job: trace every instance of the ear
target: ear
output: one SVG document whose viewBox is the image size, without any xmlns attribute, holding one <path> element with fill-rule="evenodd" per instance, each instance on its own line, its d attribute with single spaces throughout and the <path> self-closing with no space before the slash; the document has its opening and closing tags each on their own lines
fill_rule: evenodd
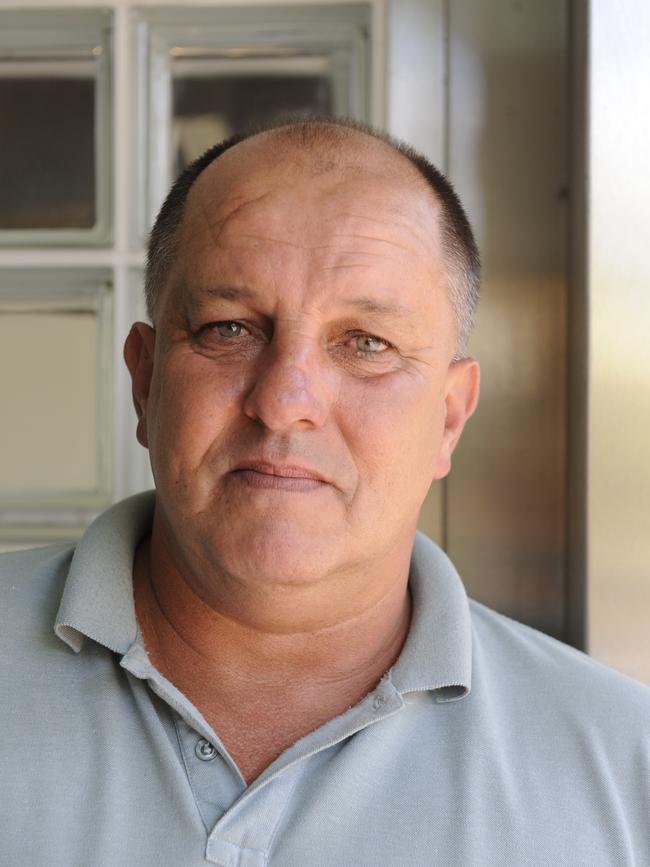
<svg viewBox="0 0 650 867">
<path fill-rule="evenodd" d="M 473 413 L 478 402 L 480 386 L 480 370 L 478 362 L 470 358 L 464 358 L 451 364 L 448 370 L 445 385 L 445 416 L 443 436 L 435 468 L 434 479 L 441 479 L 449 473 L 451 466 L 451 457 L 463 430 L 465 423 Z"/>
<path fill-rule="evenodd" d="M 137 430 L 137 438 L 140 444 L 148 449 L 147 420 L 147 409 L 152 378 L 156 332 L 150 325 L 137 321 L 131 328 L 124 345 L 124 358 L 132 379 L 132 396 L 138 419 Z"/>
</svg>

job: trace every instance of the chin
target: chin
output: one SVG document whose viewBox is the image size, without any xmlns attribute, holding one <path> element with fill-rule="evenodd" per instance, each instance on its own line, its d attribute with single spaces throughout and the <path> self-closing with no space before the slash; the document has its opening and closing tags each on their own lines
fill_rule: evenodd
<svg viewBox="0 0 650 867">
<path fill-rule="evenodd" d="M 322 533 L 316 531 L 308 532 L 300 527 L 293 526 L 283 527 L 277 522 L 271 527 L 247 528 L 246 532 L 229 537 L 227 541 L 220 539 L 214 541 L 214 552 L 221 568 L 232 576 L 248 583 L 258 583 L 282 585 L 290 584 L 297 585 L 313 583 L 335 568 L 332 556 L 332 547 Z"/>
</svg>

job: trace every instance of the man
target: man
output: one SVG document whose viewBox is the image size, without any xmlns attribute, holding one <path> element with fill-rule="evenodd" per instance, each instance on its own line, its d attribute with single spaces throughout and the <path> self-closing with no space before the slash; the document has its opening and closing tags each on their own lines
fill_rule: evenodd
<svg viewBox="0 0 650 867">
<path fill-rule="evenodd" d="M 38 865 L 225 865 L 229 867 L 344 865 L 650 865 L 649 691 L 540 634 L 468 601 L 450 562 L 431 542 L 416 534 L 418 512 L 431 482 L 448 474 L 452 452 L 478 399 L 479 365 L 463 354 L 476 300 L 478 261 L 469 225 L 451 187 L 424 159 L 365 129 L 334 121 L 307 121 L 279 127 L 213 149 L 178 180 L 153 229 L 146 284 L 153 326 L 136 323 L 125 344 L 141 443 L 149 450 L 157 491 L 119 504 L 99 518 L 74 550 L 62 547 L 8 556 L 3 568 L 5 608 L 12 611 L 4 638 L 5 785 L 3 863 Z"/>
</svg>

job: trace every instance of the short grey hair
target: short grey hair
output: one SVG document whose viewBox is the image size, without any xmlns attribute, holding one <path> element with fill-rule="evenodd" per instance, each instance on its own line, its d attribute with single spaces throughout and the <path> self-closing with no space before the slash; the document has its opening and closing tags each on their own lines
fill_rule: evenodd
<svg viewBox="0 0 650 867">
<path fill-rule="evenodd" d="M 280 131 L 296 145 L 305 149 L 323 149 L 330 154 L 355 131 L 381 141 L 406 158 L 425 180 L 441 207 L 441 233 L 446 262 L 448 296 L 455 315 L 457 336 L 455 359 L 463 358 L 474 323 L 480 288 L 480 257 L 471 227 L 462 205 L 450 182 L 425 156 L 406 144 L 381 131 L 353 120 L 330 117 L 314 117 L 288 121 L 280 121 L 239 134 L 213 146 L 184 169 L 173 185 L 159 212 L 149 237 L 145 278 L 145 293 L 148 314 L 153 322 L 157 299 L 178 254 L 179 232 L 189 191 L 199 175 L 225 152 L 239 143 L 263 132 Z"/>
</svg>

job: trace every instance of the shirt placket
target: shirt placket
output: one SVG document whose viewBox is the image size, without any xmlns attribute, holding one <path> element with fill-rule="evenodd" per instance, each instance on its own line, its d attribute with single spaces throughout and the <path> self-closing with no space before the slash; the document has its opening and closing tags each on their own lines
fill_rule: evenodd
<svg viewBox="0 0 650 867">
<path fill-rule="evenodd" d="M 328 722 L 290 747 L 249 786 L 224 814 L 210 833 L 206 850 L 206 860 L 223 867 L 265 867 L 269 862 L 274 838 L 280 826 L 283 814 L 291 802 L 291 796 L 302 775 L 308 772 L 310 760 L 327 750 L 333 750 L 340 743 L 368 726 L 394 714 L 404 707 L 404 701 L 388 678 L 384 678 L 373 692 L 345 713 Z"/>
<path fill-rule="evenodd" d="M 400 710 L 404 705 L 403 699 L 388 677 L 384 677 L 373 692 L 344 714 L 331 720 L 290 747 L 248 787 L 237 767 L 216 735 L 185 697 L 153 668 L 142 646 L 136 642 L 122 659 L 122 665 L 136 676 L 148 680 L 152 690 L 176 711 L 175 727 L 188 781 L 208 835 L 205 857 L 208 862 L 223 867 L 264 867 L 268 864 L 274 838 L 295 787 L 308 766 L 311 758 L 333 747 L 362 729 Z"/>
</svg>

